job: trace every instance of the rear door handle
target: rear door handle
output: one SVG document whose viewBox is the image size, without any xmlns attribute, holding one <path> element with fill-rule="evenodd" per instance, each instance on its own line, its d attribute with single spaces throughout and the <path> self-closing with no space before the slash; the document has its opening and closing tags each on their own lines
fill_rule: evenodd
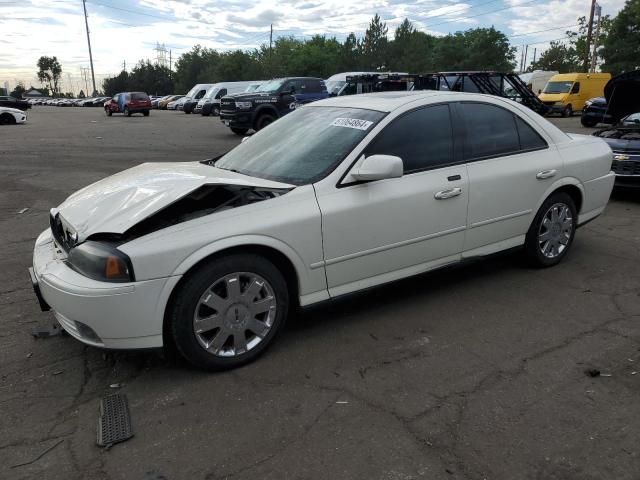
<svg viewBox="0 0 640 480">
<path fill-rule="evenodd" d="M 444 199 L 452 198 L 458 196 L 462 193 L 462 189 L 458 187 L 454 188 L 452 188 L 443 190 L 438 192 L 434 195 L 434 198 L 439 200 Z"/>
<path fill-rule="evenodd" d="M 555 169 L 550 169 L 552 170 L 547 170 L 538 172 L 536 176 L 537 179 L 547 179 L 555 176 L 557 172 Z"/>
</svg>

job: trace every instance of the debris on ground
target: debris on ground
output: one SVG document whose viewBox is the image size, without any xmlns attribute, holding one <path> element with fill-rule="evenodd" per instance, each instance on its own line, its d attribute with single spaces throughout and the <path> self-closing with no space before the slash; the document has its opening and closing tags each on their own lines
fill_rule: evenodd
<svg viewBox="0 0 640 480">
<path fill-rule="evenodd" d="M 115 383 L 110 385 L 110 388 L 115 388 L 113 389 L 120 388 L 125 385 L 122 383 Z"/>
<path fill-rule="evenodd" d="M 16 213 L 21 214 L 22 214 L 29 210 L 29 208 L 27 207 L 25 208 L 24 208 L 20 210 Z"/>
<path fill-rule="evenodd" d="M 55 375 L 59 375 L 65 372 L 64 371 L 64 370 L 57 370 L 52 373 L 52 375 L 57 376 Z"/>
<path fill-rule="evenodd" d="M 585 372 L 586 375 L 592 377 L 597 377 L 601 375 L 601 374 L 600 370 L 596 369 L 587 369 Z"/>
<path fill-rule="evenodd" d="M 32 336 L 36 339 L 42 338 L 47 338 L 60 335 L 62 334 L 63 330 L 54 324 L 51 328 L 46 329 L 42 329 L 36 330 L 32 332 Z"/>
<path fill-rule="evenodd" d="M 32 351 L 31 353 L 30 351 L 26 356 L 27 358 L 31 358 L 33 355 Z"/>
<path fill-rule="evenodd" d="M 100 411 L 97 430 L 97 444 L 108 449 L 116 443 L 122 442 L 129 439 L 134 435 L 132 429 L 127 398 L 125 394 L 114 393 L 105 396 L 100 403 Z"/>
</svg>

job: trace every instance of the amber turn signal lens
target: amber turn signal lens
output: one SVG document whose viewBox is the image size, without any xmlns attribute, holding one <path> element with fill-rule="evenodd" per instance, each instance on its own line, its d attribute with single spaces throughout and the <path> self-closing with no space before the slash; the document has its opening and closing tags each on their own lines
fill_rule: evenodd
<svg viewBox="0 0 640 480">
<path fill-rule="evenodd" d="M 121 261 L 118 257 L 109 255 L 111 256 L 107 256 L 106 263 L 105 275 L 107 279 L 113 278 L 120 278 L 124 276 L 121 270 Z"/>
</svg>

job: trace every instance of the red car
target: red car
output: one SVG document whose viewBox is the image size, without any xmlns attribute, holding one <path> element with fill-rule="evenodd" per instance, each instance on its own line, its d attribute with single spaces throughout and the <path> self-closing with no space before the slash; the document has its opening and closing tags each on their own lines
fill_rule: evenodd
<svg viewBox="0 0 640 480">
<path fill-rule="evenodd" d="M 115 95 L 112 99 L 105 102 L 104 107 L 106 115 L 110 116 L 114 113 L 122 113 L 127 116 L 130 116 L 134 113 L 141 113 L 145 116 L 148 116 L 151 109 L 151 101 L 147 94 L 143 92 L 123 92 Z"/>
</svg>

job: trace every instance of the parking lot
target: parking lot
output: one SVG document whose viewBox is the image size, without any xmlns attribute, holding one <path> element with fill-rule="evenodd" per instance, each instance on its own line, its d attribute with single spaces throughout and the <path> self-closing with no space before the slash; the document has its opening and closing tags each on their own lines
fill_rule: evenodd
<svg viewBox="0 0 640 480">
<path fill-rule="evenodd" d="M 153 352 L 112 353 L 85 346 L 67 335 L 35 340 L 30 333 L 53 325 L 52 314 L 40 312 L 27 275 L 35 237 L 47 227 L 49 209 L 83 186 L 118 171 L 148 161 L 192 161 L 220 155 L 241 141 L 215 118 L 154 110 L 149 117 L 106 117 L 100 108 L 36 107 L 28 112 L 28 124 L 0 128 L 0 239 L 2 243 L 0 297 L 0 478 L 13 479 L 284 479 L 528 479 L 553 480 L 637 479 L 640 471 L 640 195 L 616 192 L 603 215 L 579 230 L 570 254 L 558 267 L 532 271 L 514 252 L 411 278 L 302 311 L 294 316 L 275 345 L 259 360 L 240 369 L 218 374 L 199 372 L 169 353 Z M 108 450 L 95 446 L 99 399 L 114 390 L 128 395 L 135 437 Z M 552 120 L 567 132 L 588 133 L 575 117 Z M 594 377 L 584 373 L 590 370 L 602 373 Z"/>
</svg>

